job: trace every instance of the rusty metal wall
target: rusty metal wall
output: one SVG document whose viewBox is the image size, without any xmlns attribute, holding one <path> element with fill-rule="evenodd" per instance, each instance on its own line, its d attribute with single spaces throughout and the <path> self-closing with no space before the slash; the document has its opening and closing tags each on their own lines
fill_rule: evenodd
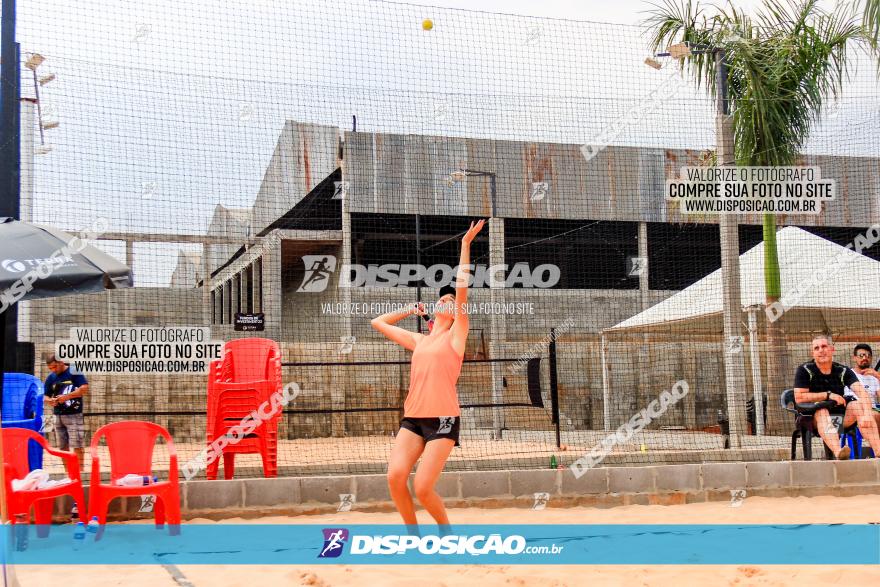
<svg viewBox="0 0 880 587">
<path fill-rule="evenodd" d="M 680 167 L 699 164 L 702 151 L 610 146 L 588 161 L 581 153 L 580 145 L 487 140 L 437 136 L 379 134 L 346 132 L 344 145 L 345 181 L 349 182 L 350 212 L 488 216 L 492 207 L 488 178 L 470 177 L 458 182 L 447 181 L 451 172 L 463 168 L 497 173 L 497 215 L 504 217 L 547 219 L 554 218 L 664 222 L 684 222 L 717 223 L 717 216 L 687 217 L 669 207 L 663 197 L 665 179 L 676 176 Z M 779 217 L 779 224 L 821 225 L 862 227 L 880 220 L 880 159 L 810 155 L 802 158 L 802 165 L 820 165 L 823 176 L 837 179 L 837 203 L 818 216 Z M 534 203 L 530 198 L 533 182 L 547 182 L 550 196 Z M 742 216 L 742 223 L 760 224 L 761 219 L 758 214 Z"/>
</svg>

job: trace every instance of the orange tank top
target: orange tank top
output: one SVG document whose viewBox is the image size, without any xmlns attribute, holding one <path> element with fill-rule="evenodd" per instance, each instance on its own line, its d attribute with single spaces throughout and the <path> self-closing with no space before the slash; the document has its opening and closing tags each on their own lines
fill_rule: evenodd
<svg viewBox="0 0 880 587">
<path fill-rule="evenodd" d="M 404 417 L 426 418 L 460 416 L 460 409 L 457 395 L 456 386 L 463 360 L 451 345 L 451 329 L 443 333 L 425 336 L 417 345 L 412 355 L 409 391 L 404 406 Z"/>
</svg>

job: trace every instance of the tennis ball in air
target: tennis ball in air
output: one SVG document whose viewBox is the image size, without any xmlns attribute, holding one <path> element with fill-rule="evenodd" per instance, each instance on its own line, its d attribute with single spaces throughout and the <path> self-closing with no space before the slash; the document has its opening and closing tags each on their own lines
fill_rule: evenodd
<svg viewBox="0 0 880 587">
<path fill-rule="evenodd" d="M 433 27 L 433 21 L 430 19 L 424 19 L 422 25 L 423 29 L 427 31 L 427 30 L 431 30 Z"/>
<path fill-rule="evenodd" d="M 641 444 L 641 446 L 640 448 L 642 452 L 647 452 L 647 448 L 645 444 Z"/>
</svg>

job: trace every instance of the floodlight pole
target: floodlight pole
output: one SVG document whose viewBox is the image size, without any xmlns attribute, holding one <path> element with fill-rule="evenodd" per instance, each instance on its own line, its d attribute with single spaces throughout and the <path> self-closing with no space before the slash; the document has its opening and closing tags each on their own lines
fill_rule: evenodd
<svg viewBox="0 0 880 587">
<path fill-rule="evenodd" d="M 20 218 L 20 113 L 20 68 L 19 47 L 15 40 L 15 20 L 16 4 L 15 0 L 2 0 L 2 16 L 0 36 L 0 57 L 3 61 L 0 65 L 0 217 Z M 5 321 L 0 321 L 0 336 L 4 337 L 5 352 L 1 358 L 5 360 L 7 368 L 14 370 L 17 366 L 18 313 L 14 304 L 4 312 Z M 2 398 L 2 382 L 0 382 L 0 398 Z M 4 370 L 0 362 L 0 373 Z"/>
<path fill-rule="evenodd" d="M 721 259 L 723 326 L 723 352 L 725 376 L 725 392 L 729 427 L 730 449 L 736 449 L 742 446 L 742 437 L 746 432 L 744 344 L 741 329 L 742 310 L 739 253 L 738 224 L 736 214 L 721 214 L 719 220 Z M 736 164 L 734 152 L 734 133 L 728 86 L 729 66 L 727 62 L 725 50 L 716 48 L 713 52 L 715 61 L 716 85 L 716 153 L 718 166 L 731 166 Z"/>
<path fill-rule="evenodd" d="M 15 0 L 2 0 L 2 20 L 0 20 L 0 77 L 0 217 L 19 218 L 20 182 L 20 150 L 19 115 L 20 81 L 19 48 L 15 40 Z M 3 318 L 0 322 L 0 334 L 3 338 L 3 352 L 0 356 L 0 373 L 5 371 L 4 360 L 7 366 L 14 369 L 17 364 L 17 312 L 14 305 L 3 312 Z M 2 404 L 2 377 L 0 377 L 0 404 Z"/>
<path fill-rule="evenodd" d="M 20 154 L 19 131 L 20 71 L 19 47 L 15 40 L 15 0 L 2 0 L 2 32 L 0 32 L 0 57 L 3 61 L 0 65 L 0 117 L 0 217 L 19 218 L 19 174 Z"/>
<path fill-rule="evenodd" d="M 725 392 L 729 433 L 729 448 L 736 449 L 742 445 L 742 437 L 746 430 L 745 394 L 744 340 L 741 334 L 742 309 L 739 255 L 738 223 L 736 214 L 722 214 L 719 219 L 719 232 L 721 253 L 723 326 L 723 338 L 722 345 L 725 375 Z M 655 54 L 655 57 L 668 56 L 678 59 L 695 54 L 713 54 L 715 65 L 716 123 L 716 166 L 735 166 L 734 132 L 728 85 L 729 65 L 727 61 L 726 51 L 722 48 L 682 43 L 669 48 L 668 52 Z"/>
</svg>

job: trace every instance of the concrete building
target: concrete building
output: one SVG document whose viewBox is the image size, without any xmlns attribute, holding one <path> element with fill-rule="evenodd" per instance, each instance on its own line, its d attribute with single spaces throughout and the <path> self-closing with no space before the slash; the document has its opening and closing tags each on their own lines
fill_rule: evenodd
<svg viewBox="0 0 880 587">
<path fill-rule="evenodd" d="M 203 273 L 202 258 L 201 254 L 181 250 L 178 254 L 177 263 L 171 277 L 170 283 L 170 287 L 175 288 L 195 288 L 201 282 Z"/>
</svg>

